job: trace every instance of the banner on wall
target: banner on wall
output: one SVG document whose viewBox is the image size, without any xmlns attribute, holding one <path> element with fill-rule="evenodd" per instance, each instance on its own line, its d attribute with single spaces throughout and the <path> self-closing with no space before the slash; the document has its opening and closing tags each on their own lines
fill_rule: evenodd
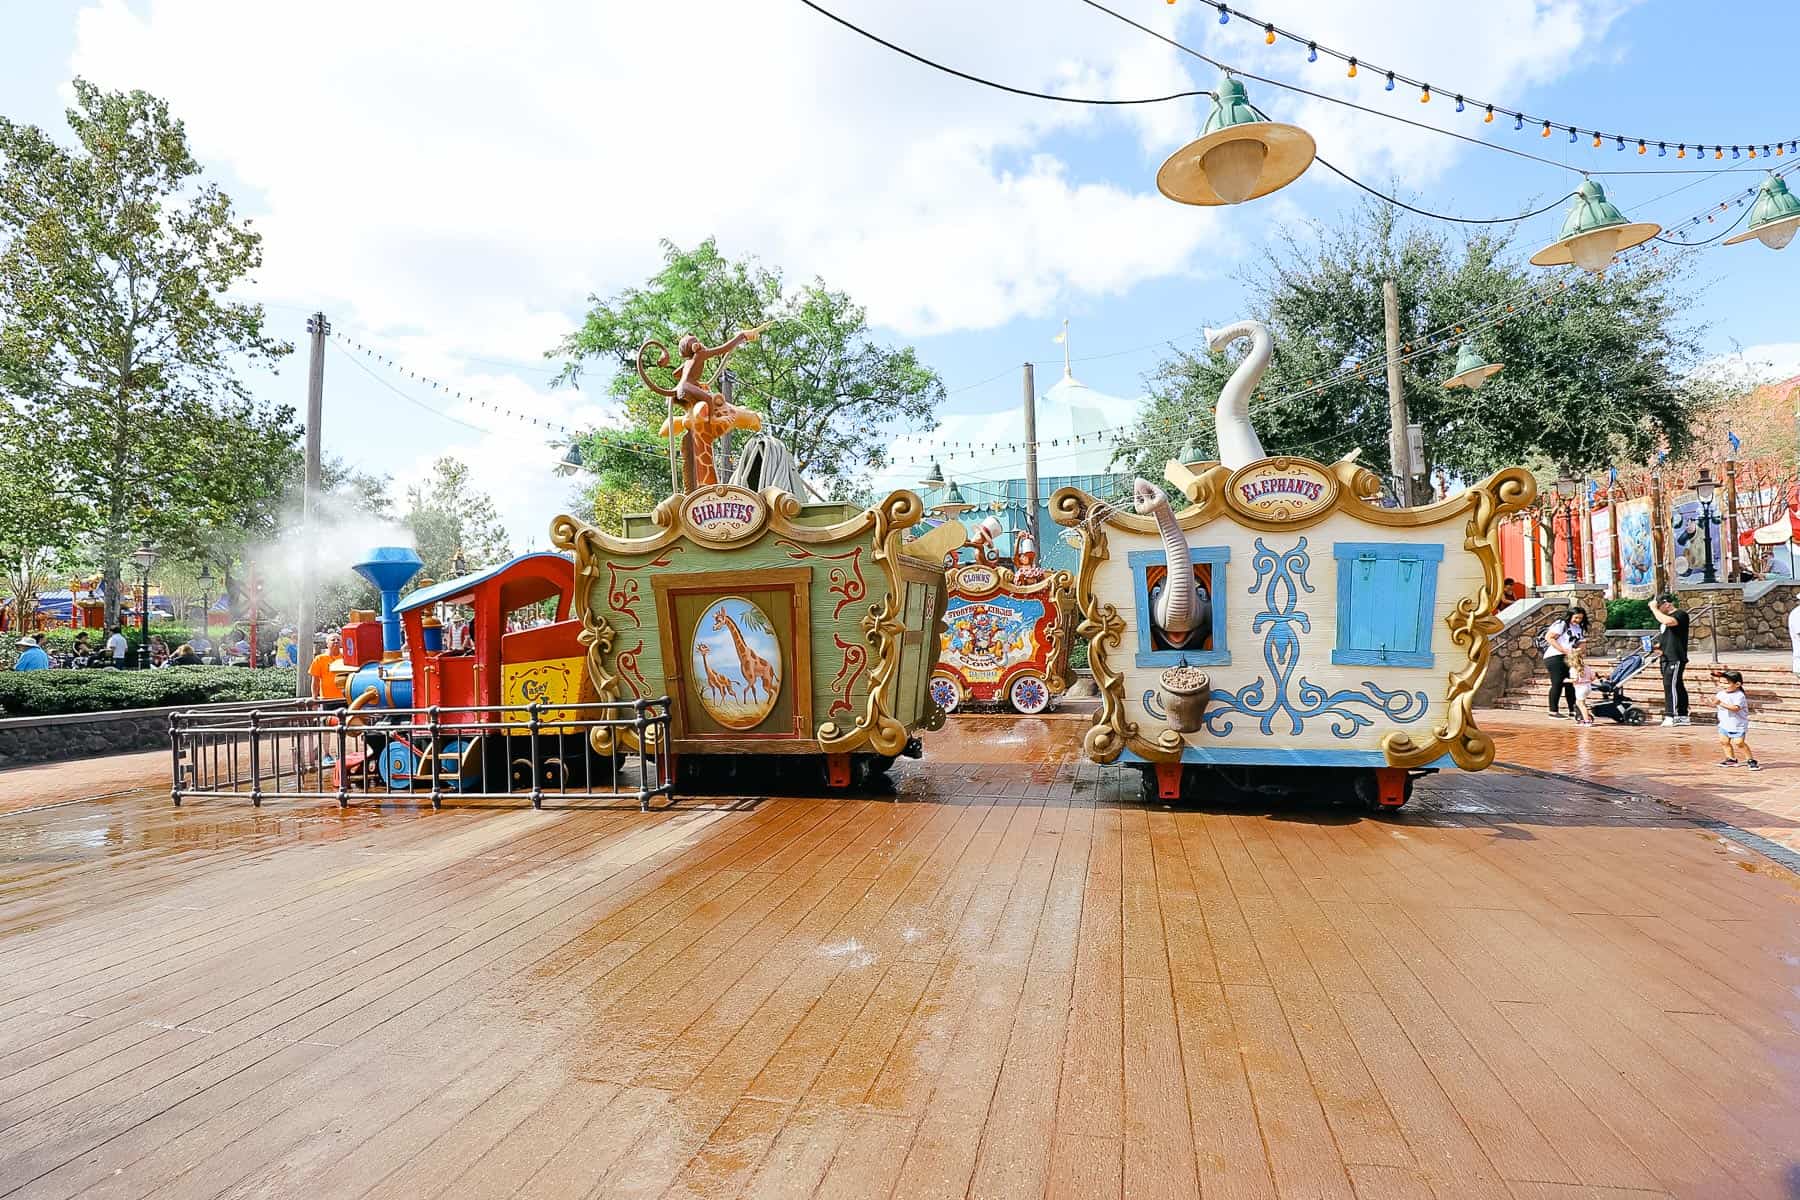
<svg viewBox="0 0 1800 1200">
<path fill-rule="evenodd" d="M 1654 555 L 1652 535 L 1651 504 L 1647 496 L 1619 503 L 1619 526 L 1621 591 L 1624 597 L 1642 599 L 1651 597 L 1655 586 Z"/>
<path fill-rule="evenodd" d="M 1612 561 L 1611 513 L 1609 507 L 1596 507 L 1590 514 L 1594 572 L 1593 579 L 1595 583 L 1608 589 L 1611 596 L 1613 582 Z"/>
<path fill-rule="evenodd" d="M 1674 557 L 1672 577 L 1683 583 L 1702 582 L 1709 549 L 1716 579 L 1723 578 L 1724 571 L 1721 541 L 1723 520 L 1714 520 L 1704 532 L 1701 527 L 1702 508 L 1696 499 L 1690 497 L 1670 506 L 1670 543 Z M 1722 517 L 1719 507 L 1715 506 L 1714 517 Z"/>
</svg>

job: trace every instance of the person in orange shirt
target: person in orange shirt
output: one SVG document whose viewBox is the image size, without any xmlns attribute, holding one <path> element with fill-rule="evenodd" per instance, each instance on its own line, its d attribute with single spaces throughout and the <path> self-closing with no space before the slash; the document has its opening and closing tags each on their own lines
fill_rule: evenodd
<svg viewBox="0 0 1800 1200">
<path fill-rule="evenodd" d="M 314 698 L 338 704 L 345 702 L 346 698 L 339 676 L 332 670 L 332 664 L 341 658 L 342 642 L 339 633 L 331 633 L 328 639 L 326 650 L 318 654 L 312 659 L 309 670 L 312 681 L 312 694 Z"/>
</svg>

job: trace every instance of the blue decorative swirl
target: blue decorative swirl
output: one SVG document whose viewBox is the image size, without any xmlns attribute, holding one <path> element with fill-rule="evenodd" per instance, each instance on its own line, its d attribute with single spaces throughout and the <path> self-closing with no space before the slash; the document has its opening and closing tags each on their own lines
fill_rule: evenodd
<svg viewBox="0 0 1800 1200">
<path fill-rule="evenodd" d="M 1262 734 L 1272 736 L 1278 715 L 1286 715 L 1289 735 L 1300 736 L 1309 720 L 1327 719 L 1334 738 L 1350 740 L 1381 716 L 1403 724 L 1423 718 L 1430 705 L 1425 691 L 1389 691 L 1368 680 L 1358 686 L 1330 692 L 1302 676 L 1297 680 L 1297 701 L 1288 694 L 1301 660 L 1301 633 L 1311 633 L 1310 617 L 1297 607 L 1302 594 L 1316 591 L 1306 577 L 1311 563 L 1303 535 L 1295 547 L 1277 553 L 1257 537 L 1253 562 L 1257 577 L 1247 592 L 1264 595 L 1264 609 L 1254 617 L 1253 631 L 1264 633 L 1263 656 L 1269 672 L 1236 691 L 1215 688 L 1203 726 L 1210 733 L 1222 737 L 1232 732 L 1234 715 L 1255 719 Z"/>
</svg>

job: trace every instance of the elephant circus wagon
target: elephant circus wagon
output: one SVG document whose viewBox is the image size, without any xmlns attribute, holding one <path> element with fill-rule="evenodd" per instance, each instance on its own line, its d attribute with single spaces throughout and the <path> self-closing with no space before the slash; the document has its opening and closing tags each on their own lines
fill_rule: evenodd
<svg viewBox="0 0 1800 1200">
<path fill-rule="evenodd" d="M 1265 453 L 1248 418 L 1248 396 L 1271 357 L 1271 339 L 1262 324 L 1241 322 L 1207 336 L 1215 351 L 1248 336 L 1252 348 L 1222 392 L 1216 413 L 1221 461 L 1169 462 L 1165 477 L 1187 502 L 1176 512 L 1163 487 L 1137 479 L 1129 504 L 1107 504 L 1076 488 L 1060 489 L 1051 499 L 1055 520 L 1082 531 L 1082 553 L 1073 588 L 1102 705 L 1083 746 L 1094 761 L 1140 764 L 1148 793 L 1163 799 L 1206 795 L 1208 776 L 1244 789 L 1341 787 L 1374 808 L 1403 805 L 1416 774 L 1449 766 L 1478 771 L 1493 761 L 1493 741 L 1475 724 L 1472 702 L 1488 665 L 1501 579 L 1495 541 L 1496 519 L 1535 500 L 1535 483 L 1523 469 L 1506 469 L 1442 502 L 1413 509 L 1379 507 L 1380 479 L 1350 457 L 1332 464 Z"/>
<path fill-rule="evenodd" d="M 1036 554 L 1027 533 L 1017 533 L 1016 567 L 1001 566 L 985 528 L 978 528 L 970 544 L 976 547 L 976 561 L 968 564 L 946 563 L 945 576 L 949 597 L 940 644 L 940 657 L 930 685 L 932 699 L 947 713 L 969 704 L 1005 703 L 1024 716 L 1044 712 L 1068 687 L 1067 670 L 1074 611 L 1070 598 L 1071 577 L 1067 571 L 1048 571 L 1036 565 Z"/>
</svg>

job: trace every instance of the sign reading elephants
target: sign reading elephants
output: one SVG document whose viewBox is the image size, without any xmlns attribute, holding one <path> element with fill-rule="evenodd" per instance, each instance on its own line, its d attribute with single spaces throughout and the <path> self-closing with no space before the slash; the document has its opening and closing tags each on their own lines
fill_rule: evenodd
<svg viewBox="0 0 1800 1200">
<path fill-rule="evenodd" d="M 1266 521 L 1289 522 L 1305 520 L 1331 507 L 1337 500 L 1337 480 L 1316 464 L 1293 458 L 1277 457 L 1259 460 L 1240 469 L 1231 476 L 1226 485 L 1226 500 L 1231 507 L 1248 516 Z"/>
</svg>

